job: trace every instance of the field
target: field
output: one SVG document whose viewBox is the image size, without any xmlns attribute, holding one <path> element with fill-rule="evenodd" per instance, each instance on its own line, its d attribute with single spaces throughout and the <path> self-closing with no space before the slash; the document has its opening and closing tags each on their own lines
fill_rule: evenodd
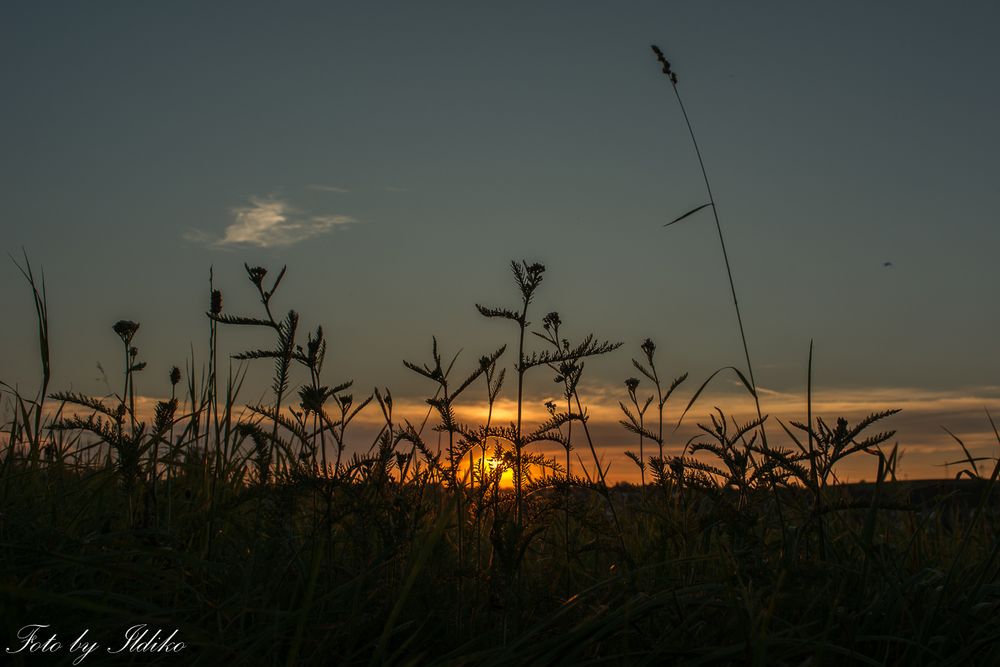
<svg viewBox="0 0 1000 667">
<path fill-rule="evenodd" d="M 606 478 L 578 391 L 585 360 L 619 347 L 596 339 L 564 340 L 559 314 L 534 315 L 529 307 L 545 271 L 541 265 L 513 261 L 515 307 L 478 306 L 481 314 L 507 326 L 512 342 L 468 365 L 433 350 L 428 363 L 406 362 L 428 384 L 428 418 L 419 424 L 397 418 L 389 389 L 353 396 L 350 383 L 328 384 L 322 372 L 326 343 L 322 330 L 301 335 L 294 310 L 279 316 L 276 295 L 283 275 L 247 266 L 247 280 L 261 302 L 257 315 L 229 315 L 215 289 L 207 300 L 211 357 L 200 380 L 176 368 L 158 384 L 170 394 L 146 417 L 136 409 L 136 380 L 143 374 L 140 325 L 123 320 L 108 328 L 121 342 L 120 389 L 104 399 L 51 389 L 45 288 L 24 262 L 21 266 L 35 299 L 42 378 L 34 397 L 8 387 L 0 469 L 0 624 L 11 651 L 29 623 L 48 625 L 9 658 L 11 664 L 35 664 L 46 650 L 63 655 L 81 628 L 115 654 L 93 654 L 85 664 L 291 665 L 296 664 L 907 664 L 996 664 L 1000 657 L 997 509 L 993 493 L 1000 467 L 968 456 L 959 481 L 897 482 L 891 431 L 876 431 L 887 411 L 855 423 L 813 415 L 806 425 L 761 418 L 740 425 L 718 410 L 689 444 L 664 448 L 663 411 L 673 389 L 685 380 L 661 381 L 653 341 L 644 342 L 633 364 L 656 396 L 645 401 L 629 380 L 621 424 L 634 435 L 641 485 L 611 484 Z M 258 405 L 239 402 L 241 375 L 218 376 L 217 336 L 234 327 L 252 327 L 273 338 L 273 346 L 236 355 L 251 364 L 273 364 L 271 397 Z M 547 406 L 551 418 L 545 424 L 521 424 L 523 378 L 529 373 L 550 373 L 560 384 L 564 402 Z M 503 391 L 517 392 L 517 422 L 461 424 L 455 410 L 464 401 L 492 406 Z M 873 484 L 838 485 L 835 467 L 854 456 L 871 457 Z M 380 412 L 385 425 L 371 444 L 352 441 L 351 422 L 363 410 Z M 539 442 L 558 443 L 566 457 L 548 458 L 535 451 Z M 151 641 L 129 643 L 123 632 L 144 623 Z"/>
</svg>

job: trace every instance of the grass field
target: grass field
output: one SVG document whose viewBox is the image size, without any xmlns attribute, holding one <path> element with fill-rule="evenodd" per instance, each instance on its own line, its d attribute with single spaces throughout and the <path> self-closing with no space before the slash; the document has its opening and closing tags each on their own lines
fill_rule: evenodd
<svg viewBox="0 0 1000 667">
<path fill-rule="evenodd" d="M 664 446 L 662 410 L 684 376 L 670 383 L 659 376 L 653 341 L 644 342 L 633 368 L 647 379 L 655 397 L 643 400 L 630 380 L 623 393 L 622 424 L 635 438 L 641 485 L 610 485 L 577 390 L 586 360 L 619 347 L 592 337 L 565 341 L 558 313 L 536 316 L 529 311 L 545 267 L 514 261 L 515 307 L 478 306 L 482 315 L 504 321 L 512 342 L 470 364 L 433 350 L 430 360 L 405 364 L 428 382 L 428 418 L 421 424 L 397 418 L 389 389 L 363 395 L 322 375 L 326 342 L 321 329 L 301 335 L 294 310 L 279 316 L 275 296 L 283 275 L 247 266 L 248 279 L 261 304 L 257 315 L 229 315 L 218 292 L 211 290 L 208 368 L 175 370 L 161 384 L 170 394 L 147 419 L 136 410 L 136 379 L 143 374 L 140 325 L 123 320 L 108 328 L 122 342 L 120 389 L 102 399 L 50 388 L 47 305 L 44 288 L 26 263 L 22 266 L 35 299 L 42 376 L 38 393 L 29 397 L 8 387 L 0 466 L 0 629 L 11 652 L 27 624 L 43 624 L 38 645 L 4 656 L 10 664 L 37 664 L 49 633 L 58 633 L 64 665 L 71 659 L 68 646 L 84 630 L 102 646 L 84 664 L 738 664 L 783 665 L 856 664 L 955 665 L 1000 663 L 996 464 L 969 456 L 959 482 L 896 482 L 892 431 L 875 432 L 890 410 L 852 424 L 832 414 L 789 425 L 761 417 L 739 425 L 720 410 L 702 424 L 702 436 L 683 446 Z M 239 399 L 242 375 L 219 376 L 218 335 L 231 327 L 253 327 L 273 337 L 273 346 L 236 355 L 248 363 L 274 365 L 269 399 L 246 407 Z M 548 404 L 549 422 L 529 426 L 520 419 L 525 375 L 547 373 L 561 383 L 563 402 Z M 870 458 L 874 483 L 837 485 L 836 465 L 857 456 Z M 361 410 L 380 412 L 385 423 L 373 443 L 352 441 L 351 423 Z M 138 623 L 161 632 L 156 641 L 109 654 Z M 504 391 L 517 396 L 518 420 L 495 424 L 491 408 Z M 483 423 L 460 423 L 455 406 L 475 400 L 490 406 Z M 566 457 L 539 455 L 540 442 L 557 443 Z"/>
</svg>

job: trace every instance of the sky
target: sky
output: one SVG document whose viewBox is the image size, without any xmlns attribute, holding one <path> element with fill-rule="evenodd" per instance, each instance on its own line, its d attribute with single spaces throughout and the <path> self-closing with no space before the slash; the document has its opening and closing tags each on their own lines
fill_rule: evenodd
<svg viewBox="0 0 1000 667">
<path fill-rule="evenodd" d="M 681 406 L 716 368 L 745 364 L 717 232 L 707 210 L 665 230 L 662 224 L 707 201 L 699 166 L 676 101 L 648 46 L 657 43 L 671 60 L 712 182 L 764 409 L 785 418 L 803 419 L 808 350 L 814 341 L 813 388 L 832 410 L 904 407 L 893 423 L 919 477 L 957 450 L 940 425 L 967 437 L 984 454 L 992 450 L 984 408 L 1000 412 L 996 262 L 1000 91 L 994 83 L 1000 48 L 994 34 L 1000 9 L 988 2 L 949 7 L 937 3 L 548 2 L 544 3 L 4 3 L 0 10 L 0 208 L 4 251 L 44 269 L 53 334 L 53 388 L 108 393 L 97 364 L 114 380 L 121 366 L 113 322 L 128 318 L 142 323 L 135 341 L 148 365 L 138 388 L 149 397 L 166 395 L 168 368 L 205 360 L 209 269 L 230 313 L 257 313 L 243 264 L 289 269 L 275 300 L 277 311 L 297 310 L 307 328 L 322 324 L 330 342 L 329 382 L 351 377 L 359 389 L 384 385 L 417 406 L 429 387 L 401 362 L 428 360 L 432 336 L 470 369 L 480 355 L 514 339 L 511 327 L 480 317 L 473 304 L 512 305 L 516 298 L 508 262 L 521 258 L 547 266 L 532 319 L 556 309 L 573 339 L 589 333 L 624 344 L 621 350 L 588 363 L 585 386 L 606 419 L 608 453 L 627 442 L 612 416 L 644 337 L 655 339 L 664 375 L 691 374 L 677 401 Z M 33 392 L 38 385 L 31 295 L 13 262 L 5 261 L 0 279 L 0 380 Z M 694 410 L 692 420 L 705 420 L 713 403 L 747 409 L 731 379 L 721 376 Z M 221 343 L 228 352 L 268 343 L 259 334 L 224 330 Z M 555 391 L 541 370 L 528 386 L 536 404 Z M 252 367 L 248 393 L 263 391 L 268 368 Z"/>
</svg>

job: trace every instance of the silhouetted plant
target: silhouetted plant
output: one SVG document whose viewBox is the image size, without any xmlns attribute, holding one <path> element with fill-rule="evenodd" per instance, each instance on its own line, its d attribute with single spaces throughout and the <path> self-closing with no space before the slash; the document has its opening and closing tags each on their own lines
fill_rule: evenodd
<svg viewBox="0 0 1000 667">
<path fill-rule="evenodd" d="M 397 414 L 388 388 L 359 401 L 347 383 L 331 386 L 322 377 L 327 341 L 319 327 L 295 345 L 296 318 L 272 319 L 264 269 L 247 269 L 266 314 L 241 323 L 266 327 L 276 335 L 272 348 L 242 354 L 274 360 L 273 399 L 251 407 L 229 427 L 247 365 L 214 388 L 211 368 L 196 373 L 193 351 L 185 373 L 170 369 L 169 399 L 156 401 L 152 416 L 142 413 L 136 394 L 138 325 L 115 326 L 127 356 L 124 384 L 108 400 L 73 392 L 50 393 L 52 412 L 5 385 L 11 418 L 3 425 L 0 468 L 0 565 L 11 582 L 0 608 L 17 612 L 23 603 L 61 626 L 78 622 L 79 608 L 93 609 L 103 632 L 143 614 L 175 619 L 200 659 L 254 665 L 264 653 L 289 664 L 327 664 L 332 650 L 343 664 L 405 663 L 418 650 L 420 660 L 440 663 L 549 664 L 585 662 L 824 663 L 837 654 L 849 662 L 889 664 L 990 664 L 1000 631 L 994 612 L 999 552 L 992 495 L 1000 465 L 988 477 L 965 447 L 976 499 L 956 502 L 954 486 L 930 504 L 906 497 L 906 486 L 893 485 L 899 448 L 883 448 L 892 432 L 868 434 L 870 427 L 896 411 L 877 412 L 855 424 L 812 418 L 810 376 L 806 422 L 788 426 L 794 449 L 763 445 L 762 417 L 741 424 L 717 410 L 678 456 L 648 454 L 648 441 L 664 445 L 662 418 L 652 416 L 676 386 L 661 388 L 651 340 L 645 343 L 622 405 L 625 427 L 640 437 L 641 481 L 649 471 L 658 492 L 645 494 L 627 485 L 610 488 L 580 395 L 586 359 L 618 347 L 589 337 L 571 344 L 560 315 L 549 312 L 536 334 L 544 350 L 520 350 L 515 369 L 521 374 L 543 365 L 554 375 L 564 394 L 547 403 L 542 423 L 497 423 L 493 409 L 505 379 L 499 349 L 454 382 L 435 344 L 429 364 L 406 364 L 436 387 L 428 405 L 439 435 L 437 448 L 423 434 L 423 425 Z M 862 451 L 878 462 L 874 485 L 838 485 L 840 463 Z M 349 445 L 344 432 L 370 400 L 382 411 L 371 444 Z M 481 379 L 485 386 L 486 422 L 462 423 L 457 405 Z M 571 475 L 569 454 L 583 436 L 594 460 Z M 515 492 L 501 486 L 501 477 L 521 467 L 520 522 Z M 555 442 L 566 452 L 566 469 L 535 446 Z M 230 318 L 213 288 L 208 311 L 218 324 Z M 719 369 L 697 389 L 677 422 L 685 417 Z M 325 460 L 326 442 L 338 448 L 335 462 Z M 517 321 L 528 327 L 524 293 Z M 158 498 L 165 494 L 166 522 L 160 522 Z M 150 495 L 161 473 L 169 483 Z M 821 549 L 808 548 L 815 534 Z"/>
<path fill-rule="evenodd" d="M 656 390 L 657 424 L 655 433 L 648 428 L 645 421 L 645 413 L 654 399 L 651 394 L 641 407 L 635 393 L 640 381 L 635 378 L 626 379 L 626 386 L 632 406 L 632 410 L 619 401 L 619 405 L 626 419 L 619 422 L 628 430 L 639 436 L 640 451 L 638 455 L 626 451 L 626 455 L 640 468 L 643 488 L 645 484 L 645 474 L 647 461 L 643 454 L 644 439 L 650 439 L 658 445 L 658 455 L 655 460 L 651 458 L 648 463 L 657 470 L 664 471 L 664 445 L 665 441 L 663 432 L 664 408 L 671 395 L 688 377 L 687 372 L 674 379 L 664 392 L 654 359 L 656 344 L 647 337 L 639 347 L 645 357 L 645 363 L 632 359 L 633 366 L 645 377 L 652 382 Z M 664 479 L 661 473 L 657 479 Z"/>
<path fill-rule="evenodd" d="M 796 421 L 791 422 L 792 426 L 809 434 L 815 442 L 815 448 L 811 454 L 795 439 L 805 454 L 810 455 L 816 466 L 815 484 L 821 489 L 827 486 L 831 477 L 835 479 L 834 466 L 844 459 L 859 452 L 870 452 L 876 450 L 878 446 L 892 438 L 896 430 L 880 432 L 873 435 L 861 438 L 862 433 L 879 421 L 900 412 L 900 409 L 891 409 L 870 414 L 852 426 L 844 417 L 837 418 L 835 426 L 831 428 L 821 417 L 817 417 L 813 427 Z"/>
<path fill-rule="evenodd" d="M 572 394 L 576 400 L 578 414 L 583 414 L 576 387 L 582 368 L 580 361 L 584 357 L 603 354 L 619 347 L 621 343 L 598 343 L 591 334 L 574 347 L 556 335 L 557 322 L 550 320 L 543 333 L 532 332 L 537 336 L 550 343 L 553 349 L 527 354 L 525 348 L 525 335 L 531 323 L 527 320 L 528 308 L 541 281 L 545 268 L 542 264 L 512 261 L 511 266 L 521 297 L 520 309 L 493 308 L 476 305 L 480 313 L 486 317 L 508 319 L 518 324 L 518 354 L 515 370 L 517 374 L 517 397 L 516 401 L 517 417 L 512 438 L 515 456 L 514 475 L 515 497 L 515 522 L 521 525 L 524 478 L 525 473 L 524 448 L 527 443 L 522 433 L 523 393 L 524 376 L 529 369 L 544 365 L 558 370 L 561 382 L 572 381 Z M 601 484 L 606 488 L 604 472 L 583 421 L 585 431 L 594 456 Z M 573 418 L 567 413 L 562 423 Z"/>
<path fill-rule="evenodd" d="M 813 498 L 813 516 L 817 527 L 821 553 L 826 557 L 827 547 L 824 493 L 831 479 L 836 480 L 834 466 L 848 457 L 860 452 L 865 452 L 878 455 L 881 477 L 888 461 L 878 447 L 893 437 L 895 430 L 881 432 L 862 438 L 862 433 L 881 420 L 898 413 L 898 408 L 870 414 L 852 426 L 843 416 L 836 420 L 836 425 L 832 428 L 820 417 L 816 418 L 814 426 L 795 421 L 790 422 L 792 426 L 809 434 L 810 446 L 806 446 L 785 426 L 785 431 L 800 450 L 802 458 L 809 461 L 810 469 L 788 468 L 811 491 Z"/>
<path fill-rule="evenodd" d="M 515 453 L 514 478 L 516 504 L 515 517 L 516 522 L 521 522 L 521 510 L 524 467 L 522 461 L 524 443 L 521 437 L 523 402 L 523 388 L 524 376 L 528 368 L 525 364 L 525 333 L 530 323 L 527 319 L 528 308 L 542 279 L 545 267 L 538 263 L 529 264 L 525 261 L 518 263 L 512 260 L 511 267 L 520 293 L 521 303 L 518 310 L 503 308 L 491 308 L 476 304 L 477 309 L 484 317 L 505 319 L 515 322 L 518 327 L 518 355 L 515 366 L 517 381 L 517 394 L 516 405 L 517 413 L 514 442 Z"/>
<path fill-rule="evenodd" d="M 28 456 L 32 466 L 37 467 L 43 444 L 42 423 L 44 405 L 51 376 L 51 369 L 49 327 L 46 286 L 43 272 L 37 282 L 26 252 L 22 252 L 24 262 L 23 266 L 12 258 L 15 265 L 30 287 L 35 311 L 41 376 L 39 388 L 34 400 L 25 399 L 16 389 L 12 390 L 16 402 L 14 424 L 19 432 L 27 441 L 29 449 Z"/>
<path fill-rule="evenodd" d="M 288 465 L 297 466 L 302 462 L 293 452 L 290 444 L 281 436 L 280 428 L 283 427 L 298 439 L 301 446 L 308 446 L 310 438 L 300 426 L 282 414 L 284 400 L 289 388 L 291 370 L 297 351 L 295 342 L 299 317 L 293 309 L 279 322 L 275 319 L 271 310 L 271 301 L 285 274 L 286 267 L 282 268 L 269 289 L 263 285 L 268 271 L 262 267 L 245 265 L 248 278 L 255 288 L 265 313 L 265 318 L 231 315 L 221 312 L 221 299 L 218 301 L 220 308 L 216 309 L 217 302 L 214 289 L 210 309 L 206 314 L 213 325 L 213 344 L 215 339 L 214 323 L 269 328 L 275 333 L 275 348 L 250 350 L 232 355 L 237 360 L 274 359 L 274 369 L 271 388 L 275 399 L 271 406 L 258 405 L 250 406 L 251 410 L 269 419 L 272 425 L 269 437 L 269 452 L 266 459 L 273 462 L 281 469 Z M 214 381 L 214 372 L 210 382 Z"/>
<path fill-rule="evenodd" d="M 763 419 L 748 345 L 738 301 L 734 281 L 719 217 L 718 210 L 702 155 L 691 123 L 678 88 L 678 78 L 671 65 L 660 48 L 655 45 L 650 46 L 662 68 L 662 72 L 669 80 L 681 111 L 693 146 L 697 157 L 709 201 L 690 210 L 664 225 L 669 226 L 680 222 L 705 208 L 712 210 L 725 265 L 745 357 L 750 386 L 755 403 L 756 411 L 761 427 L 761 438 L 763 446 L 767 446 L 766 433 L 763 429 Z"/>
</svg>

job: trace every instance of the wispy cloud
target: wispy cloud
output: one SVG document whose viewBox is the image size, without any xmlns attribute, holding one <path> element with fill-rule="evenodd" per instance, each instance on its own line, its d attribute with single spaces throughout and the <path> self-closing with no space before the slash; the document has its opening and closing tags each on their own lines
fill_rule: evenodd
<svg viewBox="0 0 1000 667">
<path fill-rule="evenodd" d="M 184 233 L 184 239 L 194 242 L 204 243 L 218 247 L 243 246 L 254 246 L 263 248 L 288 246 L 329 232 L 337 228 L 360 222 L 355 218 L 345 215 L 310 215 L 297 210 L 284 200 L 275 198 L 251 198 L 249 205 L 232 209 L 234 221 L 226 227 L 221 238 L 215 238 L 201 230 L 190 230 Z"/>
<path fill-rule="evenodd" d="M 319 184 L 312 184 L 305 186 L 309 189 L 338 194 L 344 194 L 351 193 L 349 189 L 336 186 Z"/>
</svg>

